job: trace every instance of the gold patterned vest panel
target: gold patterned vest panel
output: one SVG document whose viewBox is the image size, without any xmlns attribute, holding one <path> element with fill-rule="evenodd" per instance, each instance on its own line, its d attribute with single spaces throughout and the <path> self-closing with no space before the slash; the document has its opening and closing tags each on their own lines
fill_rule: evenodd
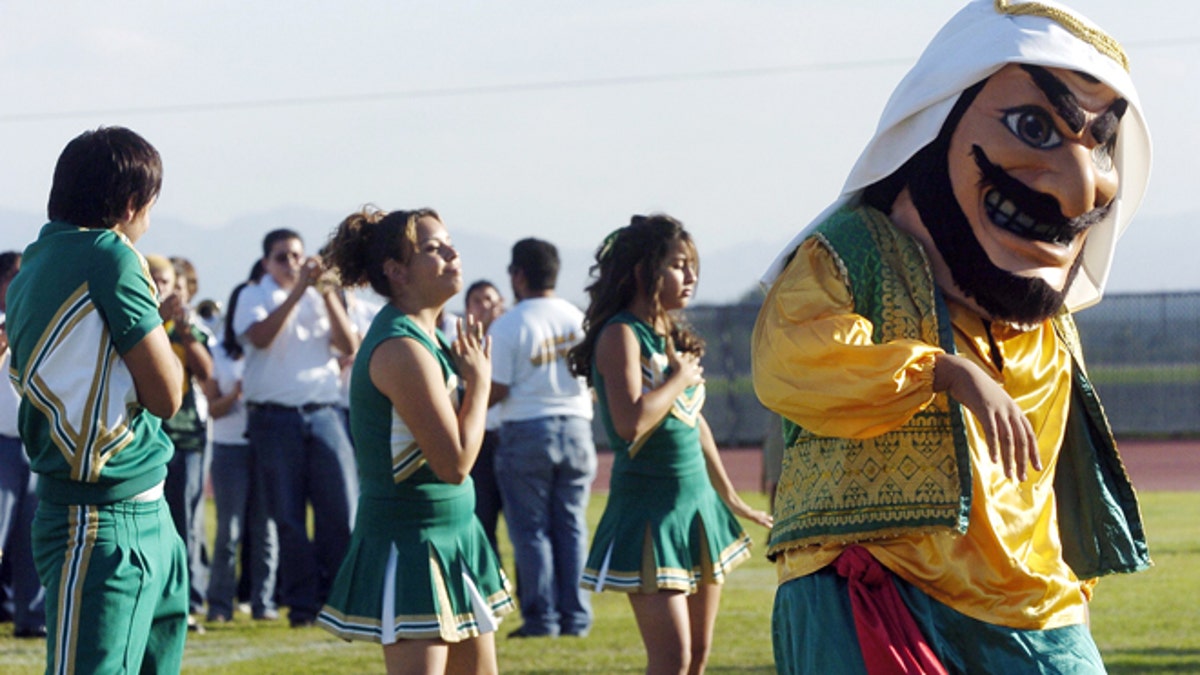
<svg viewBox="0 0 1200 675">
<path fill-rule="evenodd" d="M 961 409 L 942 393 L 900 429 L 871 438 L 855 439 L 820 436 L 784 419 L 785 451 L 768 554 L 811 544 L 863 541 L 905 532 L 951 529 L 965 532 L 970 504 L 969 459 Z M 819 226 L 813 235 L 829 250 L 854 298 L 856 312 L 872 321 L 876 344 L 898 339 L 917 339 L 954 353 L 953 337 L 945 305 L 937 295 L 928 261 L 918 243 L 893 225 L 884 214 L 869 208 L 842 208 Z"/>
</svg>

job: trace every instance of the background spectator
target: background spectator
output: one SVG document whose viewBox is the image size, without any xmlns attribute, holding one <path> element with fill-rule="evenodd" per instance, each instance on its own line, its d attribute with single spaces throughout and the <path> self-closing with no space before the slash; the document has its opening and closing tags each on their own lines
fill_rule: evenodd
<svg viewBox="0 0 1200 675">
<path fill-rule="evenodd" d="M 597 462 L 591 428 L 592 398 L 584 380 L 571 374 L 565 356 L 583 338 L 583 312 L 554 294 L 559 266 L 558 250 L 549 242 L 527 238 L 514 244 L 509 272 L 517 305 L 494 321 L 489 332 L 493 342 L 493 402 L 504 401 L 504 413 L 496 459 L 496 471 L 516 560 L 518 598 L 524 624 L 509 637 L 587 635 L 592 621 L 590 598 L 579 586 L 587 545 L 586 507 Z"/>
<path fill-rule="evenodd" d="M 334 286 L 321 281 L 326 270 L 319 256 L 306 257 L 301 237 L 294 231 L 282 229 L 269 232 L 264 238 L 262 263 L 266 272 L 259 284 L 246 286 L 232 315 L 234 330 L 246 350 L 243 392 L 248 411 L 247 429 L 260 482 L 266 492 L 269 514 L 276 523 L 280 545 L 280 564 L 277 577 L 281 602 L 289 607 L 289 623 L 296 628 L 313 624 L 348 545 L 358 491 L 353 452 L 339 408 L 339 356 L 355 353 L 358 341 Z M 308 534 L 307 507 L 312 504 L 315 530 L 311 541 Z"/>
</svg>

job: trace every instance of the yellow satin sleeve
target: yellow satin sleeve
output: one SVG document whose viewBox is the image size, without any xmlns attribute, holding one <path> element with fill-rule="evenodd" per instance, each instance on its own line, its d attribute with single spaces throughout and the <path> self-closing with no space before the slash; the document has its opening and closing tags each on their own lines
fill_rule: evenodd
<svg viewBox="0 0 1200 675">
<path fill-rule="evenodd" d="M 913 340 L 902 340 L 881 344 L 872 344 L 873 322 L 854 312 L 852 298 L 832 256 L 818 241 L 809 239 L 800 246 L 794 258 L 767 295 L 752 336 L 753 385 L 760 400 L 767 407 L 817 434 L 851 438 L 867 438 L 891 431 L 903 425 L 932 400 L 933 362 L 941 348 Z"/>
</svg>

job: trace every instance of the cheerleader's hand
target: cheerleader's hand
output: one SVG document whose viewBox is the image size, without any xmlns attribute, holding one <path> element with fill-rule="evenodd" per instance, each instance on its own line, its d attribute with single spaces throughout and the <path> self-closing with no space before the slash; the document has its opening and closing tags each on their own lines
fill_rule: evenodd
<svg viewBox="0 0 1200 675">
<path fill-rule="evenodd" d="M 467 315 L 465 322 L 462 318 L 458 318 L 457 337 L 452 346 L 452 351 L 456 365 L 461 375 L 467 383 L 473 385 L 483 382 L 490 382 L 492 369 L 490 356 L 491 344 L 490 338 L 485 334 L 482 323 Z"/>
<path fill-rule="evenodd" d="M 667 340 L 666 355 L 668 359 L 669 371 L 672 375 L 682 378 L 685 387 L 692 387 L 704 383 L 703 370 L 698 355 L 691 353 L 680 353 L 676 351 L 672 340 Z"/>
<path fill-rule="evenodd" d="M 772 527 L 774 523 L 773 515 L 760 510 L 754 509 L 740 499 L 731 506 L 731 510 L 739 517 L 750 520 L 768 529 Z"/>
</svg>

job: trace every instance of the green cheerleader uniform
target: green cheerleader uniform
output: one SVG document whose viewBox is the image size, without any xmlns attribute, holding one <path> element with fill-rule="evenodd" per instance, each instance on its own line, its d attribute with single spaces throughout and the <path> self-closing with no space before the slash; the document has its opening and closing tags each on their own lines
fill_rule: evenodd
<svg viewBox="0 0 1200 675">
<path fill-rule="evenodd" d="M 390 644 L 399 639 L 438 639 L 451 643 L 495 631 L 500 617 L 514 609 L 507 581 L 474 511 L 474 489 L 470 478 L 457 486 L 440 481 L 430 469 L 404 421 L 396 413 L 389 399 L 372 384 L 368 365 L 375 347 L 391 338 L 413 338 L 437 357 L 445 379 L 447 393 L 457 409 L 462 394 L 445 337 L 438 331 L 436 343 L 400 311 L 388 304 L 378 314 L 364 339 L 351 374 L 350 417 L 361 489 L 356 520 L 348 550 L 317 623 L 342 639 Z"/>
<path fill-rule="evenodd" d="M 583 588 L 594 591 L 611 590 L 632 593 L 652 593 L 664 590 L 695 592 L 699 583 L 722 583 L 726 573 L 749 557 L 750 540 L 727 506 L 722 502 L 710 482 L 699 437 L 700 412 L 706 395 L 702 385 L 688 389 L 674 401 L 670 411 L 656 427 L 630 443 L 617 436 L 608 407 L 604 380 L 593 363 L 593 379 L 599 402 L 600 417 L 615 454 L 609 499 L 596 531 L 581 582 Z M 665 338 L 655 333 L 651 326 L 625 311 L 607 322 L 627 324 L 635 333 L 639 346 L 644 392 L 660 387 L 669 376 Z"/>
</svg>

